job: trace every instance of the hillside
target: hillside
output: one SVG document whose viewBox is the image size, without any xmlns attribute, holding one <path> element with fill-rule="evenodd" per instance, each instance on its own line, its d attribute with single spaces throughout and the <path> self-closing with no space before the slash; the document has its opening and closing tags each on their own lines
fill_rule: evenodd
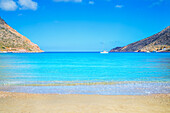
<svg viewBox="0 0 170 113">
<path fill-rule="evenodd" d="M 142 40 L 135 42 L 123 47 L 118 47 L 114 48 L 111 50 L 109 51 L 112 52 L 141 52 L 152 51 L 150 52 L 155 51 L 161 52 L 165 51 L 169 51 L 170 49 L 170 26 L 169 26 L 160 32 L 156 34 Z"/>
<path fill-rule="evenodd" d="M 27 38 L 19 33 L 14 29 L 11 27 L 0 17 L 0 52 L 44 52 L 38 47 L 39 46 L 33 43 Z"/>
</svg>

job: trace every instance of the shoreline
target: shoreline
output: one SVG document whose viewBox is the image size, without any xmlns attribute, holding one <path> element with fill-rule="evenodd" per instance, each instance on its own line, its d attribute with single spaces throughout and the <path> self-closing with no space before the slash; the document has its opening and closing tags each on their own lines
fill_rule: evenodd
<svg viewBox="0 0 170 113">
<path fill-rule="evenodd" d="M 54 113 L 58 112 L 65 113 L 96 113 L 100 112 L 107 113 L 160 113 L 166 113 L 170 112 L 170 107 L 169 109 L 170 101 L 170 94 L 157 94 L 144 96 L 132 95 L 90 95 L 68 94 L 33 94 L 9 92 L 4 92 L 0 91 L 0 112 L 7 113 L 16 113 L 14 112 L 21 113 Z"/>
<path fill-rule="evenodd" d="M 170 83 L 170 81 L 160 81 L 162 80 L 158 81 L 154 80 L 155 81 L 113 81 L 115 80 L 107 81 L 89 81 L 85 80 L 83 81 L 79 82 L 81 81 L 37 81 L 35 82 L 37 83 L 33 83 L 36 81 L 28 81 L 26 83 L 20 82 L 22 83 L 15 83 L 15 82 L 11 84 L 11 80 L 9 83 L 1 84 L 0 85 L 1 86 L 72 86 L 85 85 L 89 86 L 94 85 L 109 85 L 124 84 L 131 84 L 146 83 Z"/>
<path fill-rule="evenodd" d="M 112 82 L 108 84 L 107 85 L 104 81 L 104 85 L 102 82 L 98 82 L 98 83 L 87 84 L 81 83 L 73 84 L 67 85 L 61 84 L 57 86 L 53 84 L 49 85 L 26 85 L 21 86 L 19 85 L 8 85 L 0 86 L 0 90 L 2 91 L 15 92 L 21 93 L 40 94 L 77 94 L 100 95 L 141 95 L 160 94 L 168 94 L 170 93 L 169 89 L 170 83 L 168 82 L 128 82 L 118 83 Z"/>
</svg>

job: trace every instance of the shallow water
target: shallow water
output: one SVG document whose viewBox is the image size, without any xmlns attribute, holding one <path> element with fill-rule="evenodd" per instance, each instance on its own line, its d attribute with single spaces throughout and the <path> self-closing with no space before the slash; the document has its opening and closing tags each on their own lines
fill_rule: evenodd
<svg viewBox="0 0 170 113">
<path fill-rule="evenodd" d="M 170 53 L 111 53 L 107 54 L 93 53 L 41 53 L 19 54 L 0 54 L 0 89 L 2 90 L 18 92 L 28 92 L 33 91 L 30 93 L 43 93 L 42 90 L 46 93 L 75 94 L 149 94 L 143 92 L 150 92 L 151 94 L 160 93 L 170 93 L 170 57 Z M 124 82 L 131 82 L 126 84 L 127 88 L 129 88 L 129 92 L 124 89 Z M 51 88 L 56 89 L 51 92 Z M 136 88 L 140 88 L 139 92 Z M 109 90 L 103 90 L 101 89 L 111 89 Z M 87 84 L 81 84 L 85 82 Z M 117 87 L 120 90 L 116 90 Z M 85 90 L 79 90 L 81 89 L 87 89 Z M 87 93 L 91 91 L 93 93 Z M 142 88 L 147 87 L 149 88 Z M 100 82 L 100 84 L 97 83 Z"/>
<path fill-rule="evenodd" d="M 67 86 L 4 86 L 2 90 L 1 88 L 2 91 L 17 92 L 33 93 L 42 94 L 90 94 L 107 95 L 141 95 L 158 94 L 166 94 L 170 93 L 170 83 L 126 83 L 128 84 L 124 84 L 106 85 L 85 85 Z"/>
</svg>

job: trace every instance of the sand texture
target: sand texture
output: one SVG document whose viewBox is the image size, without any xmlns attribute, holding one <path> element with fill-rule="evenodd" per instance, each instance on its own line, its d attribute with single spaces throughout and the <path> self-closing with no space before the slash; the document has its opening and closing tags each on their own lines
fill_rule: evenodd
<svg viewBox="0 0 170 113">
<path fill-rule="evenodd" d="M 163 94 L 158 95 L 140 96 L 133 96 L 119 95 L 121 96 L 113 95 L 69 95 L 47 94 L 34 94 L 16 93 L 0 92 L 0 113 L 170 113 L 170 96 L 168 93 L 167 95 Z"/>
</svg>

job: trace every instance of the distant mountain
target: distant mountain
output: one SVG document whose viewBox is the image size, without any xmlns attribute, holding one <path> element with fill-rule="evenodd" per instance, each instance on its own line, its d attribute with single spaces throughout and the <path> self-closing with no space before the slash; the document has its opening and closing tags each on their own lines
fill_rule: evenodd
<svg viewBox="0 0 170 113">
<path fill-rule="evenodd" d="M 169 26 L 160 32 L 156 34 L 142 40 L 135 42 L 123 47 L 118 47 L 114 48 L 111 50 L 109 51 L 112 52 L 141 52 L 152 51 L 150 52 L 155 51 L 162 52 L 167 51 L 165 52 L 170 51 L 170 26 Z"/>
<path fill-rule="evenodd" d="M 33 43 L 27 38 L 19 33 L 11 27 L 0 17 L 0 52 L 44 52 L 38 47 L 39 46 Z"/>
</svg>

